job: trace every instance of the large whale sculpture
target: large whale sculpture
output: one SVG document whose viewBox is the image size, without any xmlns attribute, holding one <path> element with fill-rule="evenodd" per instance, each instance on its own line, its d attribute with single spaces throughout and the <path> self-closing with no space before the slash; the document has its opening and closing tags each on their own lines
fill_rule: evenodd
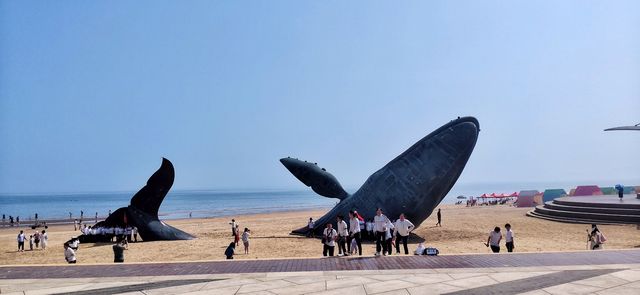
<svg viewBox="0 0 640 295">
<path fill-rule="evenodd" d="M 132 198 L 129 206 L 120 208 L 113 212 L 106 220 L 97 223 L 93 226 L 98 228 L 103 227 L 107 228 L 133 226 L 137 227 L 139 234 L 144 241 L 169 240 L 189 240 L 195 237 L 185 232 L 170 226 L 159 220 L 158 215 L 159 207 L 172 186 L 174 181 L 175 174 L 173 164 L 168 160 L 163 157 L 161 166 L 148 180 L 146 185 L 135 194 Z"/>
<path fill-rule="evenodd" d="M 315 231 L 320 233 L 328 222 L 334 223 L 339 214 L 346 216 L 350 210 L 356 210 L 366 218 L 372 217 L 379 206 L 391 220 L 395 220 L 402 213 L 418 227 L 442 200 L 453 186 L 462 172 L 475 146 L 480 129 L 478 120 L 472 117 L 463 117 L 449 122 L 426 136 L 369 177 L 361 188 L 351 195 L 345 191 L 335 177 L 317 164 L 292 158 L 284 158 L 279 161 L 298 179 L 315 192 L 326 197 L 340 199 L 339 203 L 331 210 L 315 222 Z M 294 234 L 307 234 L 310 229 L 306 226 L 293 231 Z"/>
</svg>

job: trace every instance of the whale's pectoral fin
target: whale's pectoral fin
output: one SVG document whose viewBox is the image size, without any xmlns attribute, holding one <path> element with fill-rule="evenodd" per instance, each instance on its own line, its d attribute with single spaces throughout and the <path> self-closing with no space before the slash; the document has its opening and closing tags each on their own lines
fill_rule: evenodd
<svg viewBox="0 0 640 295">
<path fill-rule="evenodd" d="M 171 162 L 163 157 L 161 167 L 150 177 L 145 186 L 132 197 L 131 202 L 132 206 L 148 214 L 157 218 L 159 208 L 166 195 L 172 186 L 175 175 L 174 168 Z"/>
<path fill-rule="evenodd" d="M 342 187 L 336 178 L 331 173 L 327 172 L 324 168 L 320 168 L 316 163 L 312 163 L 292 158 L 283 158 L 279 160 L 295 177 L 307 186 L 312 188 L 312 190 L 320 195 L 330 198 L 337 198 L 341 200 L 345 199 L 350 196 Z"/>
</svg>

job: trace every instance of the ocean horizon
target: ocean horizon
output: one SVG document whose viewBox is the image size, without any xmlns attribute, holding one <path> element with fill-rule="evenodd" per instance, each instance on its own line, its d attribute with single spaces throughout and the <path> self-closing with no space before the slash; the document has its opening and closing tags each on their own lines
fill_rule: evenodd
<svg viewBox="0 0 640 295">
<path fill-rule="evenodd" d="M 290 211 L 321 209 L 329 209 L 338 203 L 337 199 L 326 198 L 318 195 L 310 189 L 303 190 L 253 189 L 242 190 L 226 189 L 199 189 L 195 190 L 180 190 L 170 191 L 162 203 L 159 213 L 161 219 L 175 219 L 188 218 L 190 213 L 193 218 L 234 216 L 238 215 Z M 40 220 L 53 220 L 68 219 L 71 211 L 73 219 L 80 218 L 80 210 L 84 211 L 84 220 L 93 220 L 97 212 L 100 219 L 119 208 L 128 206 L 132 197 L 137 191 L 121 191 L 115 192 L 67 193 L 12 194 L 0 194 L 0 214 L 14 217 L 19 216 L 22 222 L 34 220 L 34 214 L 38 213 Z M 455 185 L 443 200 L 441 204 L 454 204 L 459 196 L 478 196 L 484 193 L 509 193 L 532 189 L 541 191 L 551 188 L 562 188 L 568 191 L 577 185 L 596 184 L 603 186 L 614 186 L 606 182 L 558 182 L 554 183 L 484 183 Z M 640 184 L 640 180 L 638 183 L 627 183 L 627 185 Z M 352 193 L 357 189 L 346 189 Z"/>
</svg>

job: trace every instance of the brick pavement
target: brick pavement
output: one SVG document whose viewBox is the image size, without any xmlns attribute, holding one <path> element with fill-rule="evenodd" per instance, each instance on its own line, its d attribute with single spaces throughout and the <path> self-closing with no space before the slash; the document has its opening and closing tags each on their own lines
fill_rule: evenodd
<svg viewBox="0 0 640 295">
<path fill-rule="evenodd" d="M 348 257 L 293 259 L 215 261 L 197 262 L 163 263 L 87 265 L 19 266 L 0 266 L 0 279 L 74 278 L 118 277 L 139 276 L 164 276 L 210 274 L 322 271 L 362 270 L 423 269 L 446 268 L 473 268 L 560 266 L 579 265 L 632 264 L 640 264 L 640 250 L 604 250 L 598 251 L 542 253 L 484 254 L 429 256 Z"/>
</svg>

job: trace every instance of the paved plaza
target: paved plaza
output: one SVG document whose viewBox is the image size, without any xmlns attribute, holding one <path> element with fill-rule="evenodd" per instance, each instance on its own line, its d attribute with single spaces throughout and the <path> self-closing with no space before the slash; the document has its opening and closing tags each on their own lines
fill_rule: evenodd
<svg viewBox="0 0 640 295">
<path fill-rule="evenodd" d="M 237 261 L 223 261 L 105 265 L 11 266 L 0 267 L 0 294 L 230 294 L 411 294 L 613 294 L 640 294 L 640 250 L 606 250 L 590 252 L 450 255 L 434 257 L 419 256 L 355 257 Z"/>
</svg>

